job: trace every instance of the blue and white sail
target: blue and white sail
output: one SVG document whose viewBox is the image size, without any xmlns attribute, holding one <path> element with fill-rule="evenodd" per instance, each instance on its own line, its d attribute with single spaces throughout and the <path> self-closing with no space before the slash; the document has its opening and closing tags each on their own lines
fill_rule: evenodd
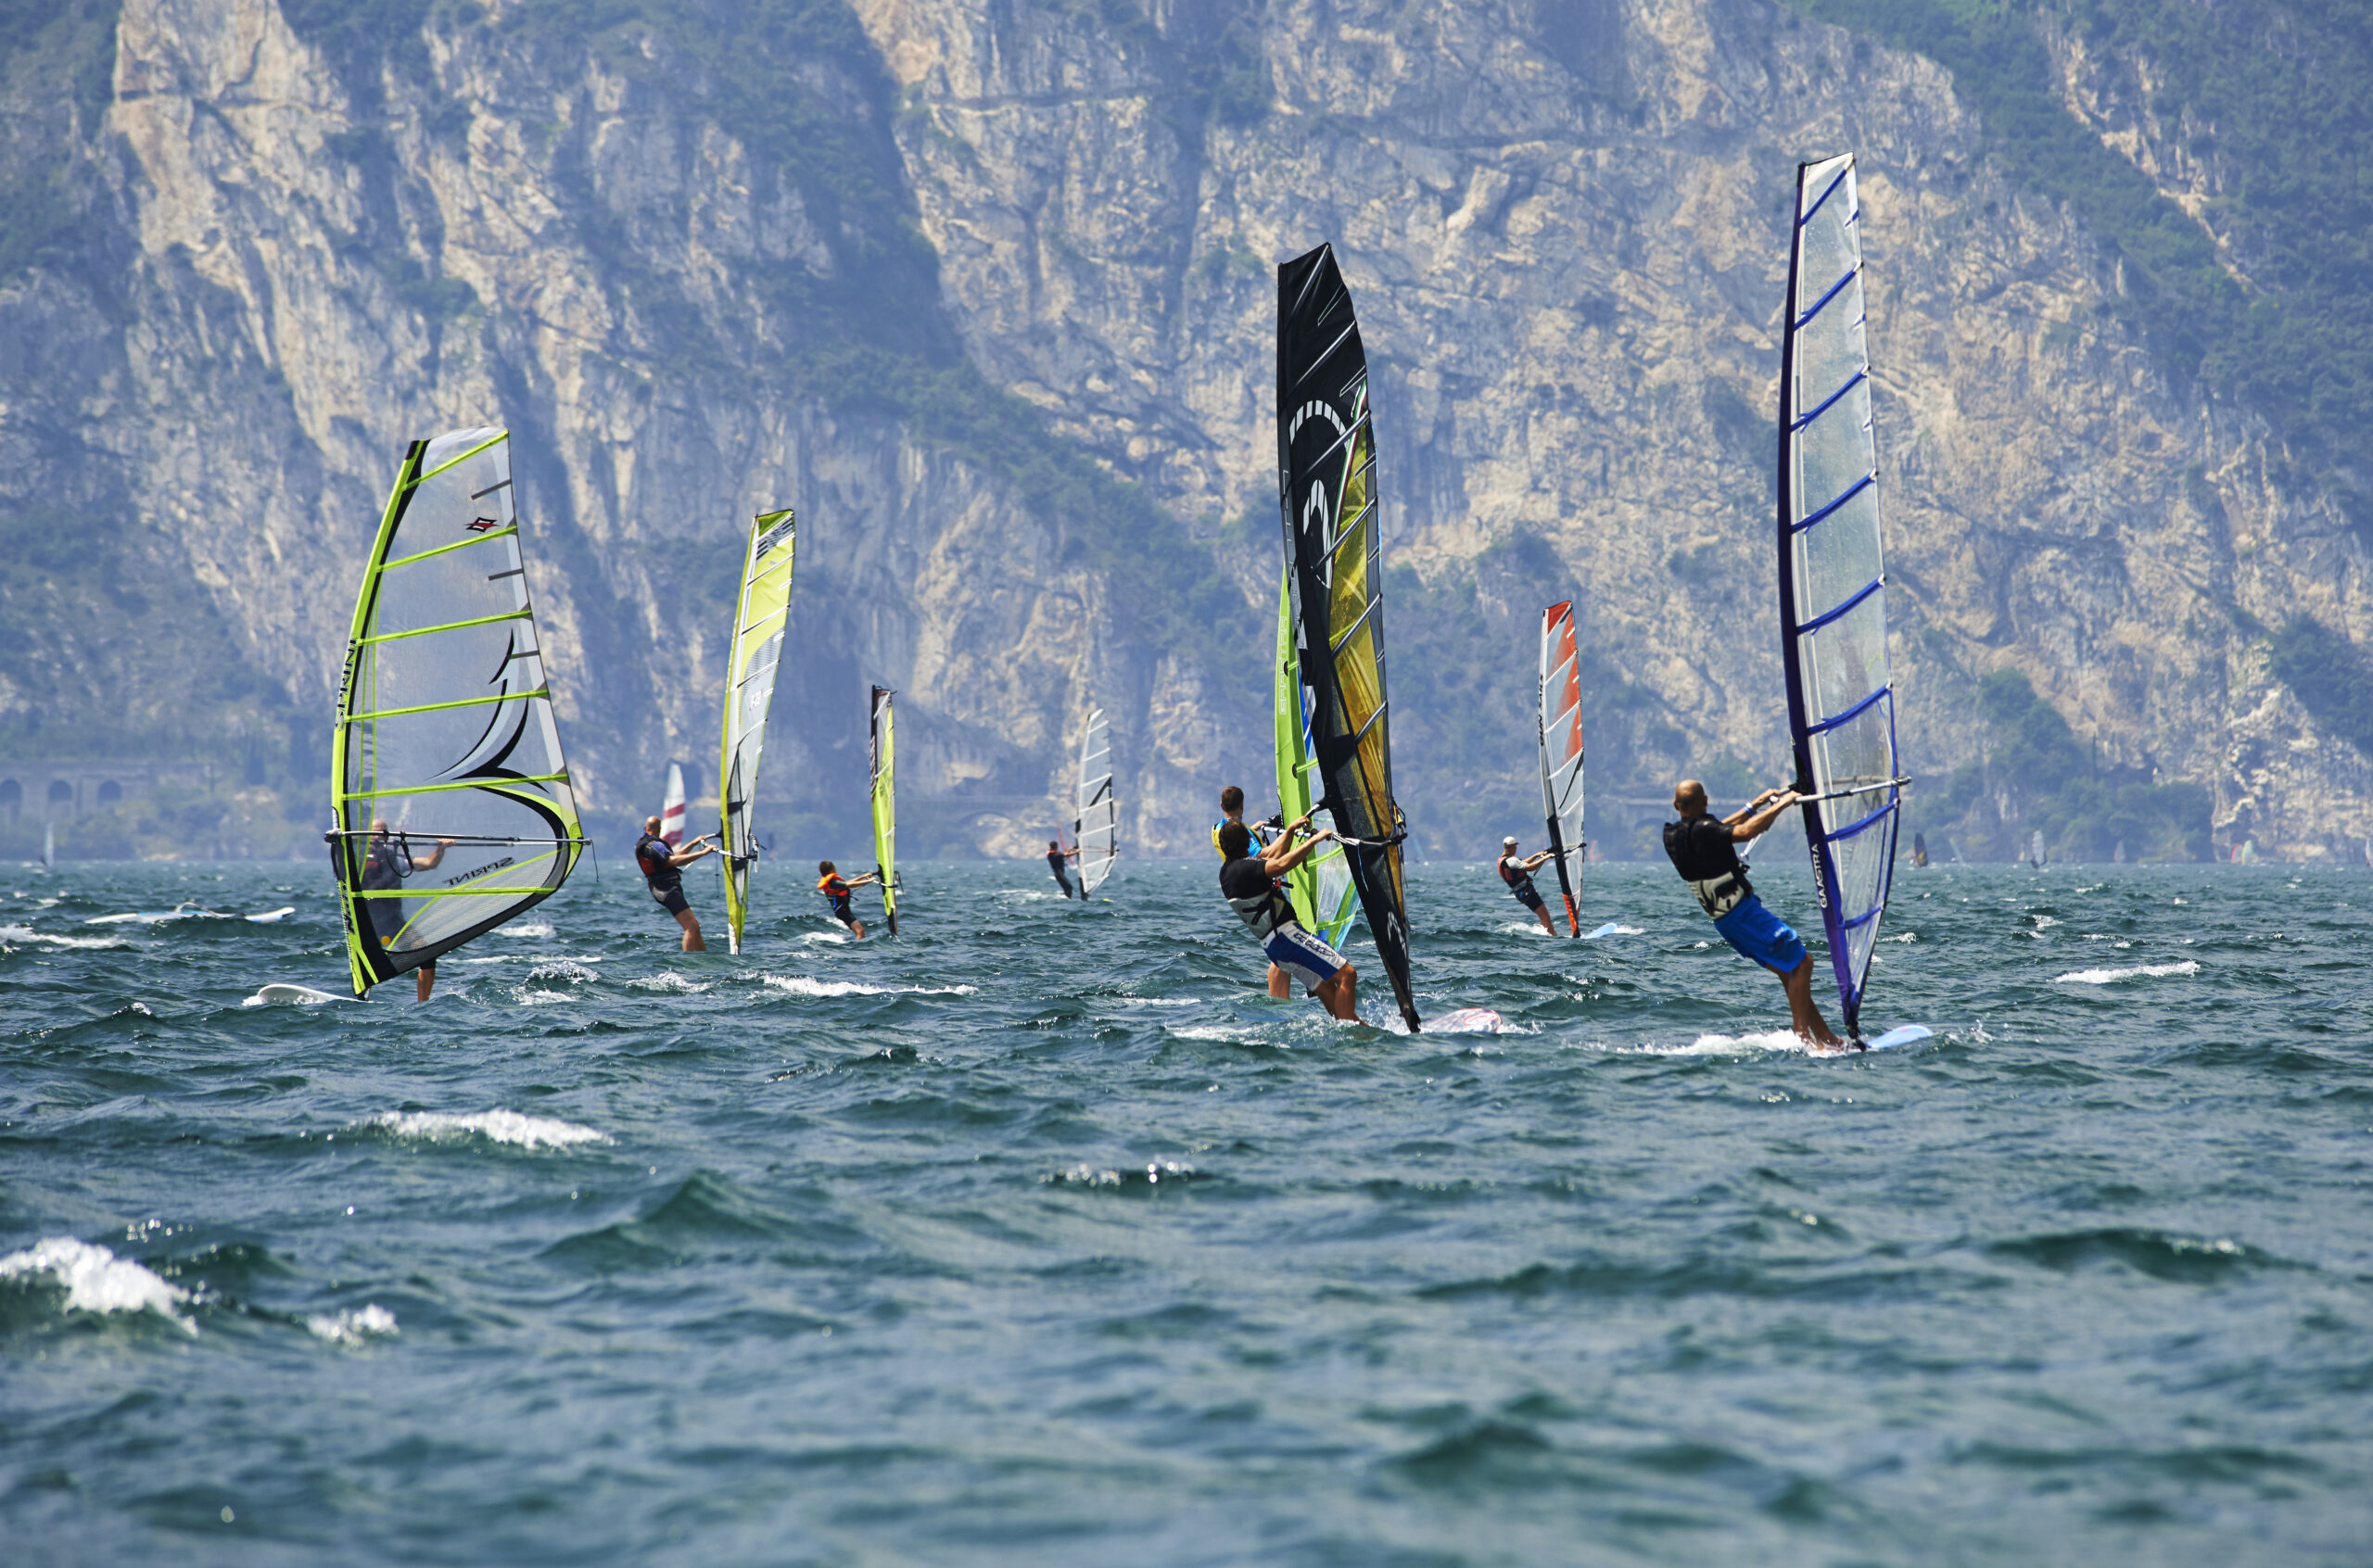
<svg viewBox="0 0 2373 1568">
<path fill-rule="evenodd" d="M 1778 577 L 1791 727 L 1807 835 L 1846 1031 L 1859 1036 L 1865 985 L 1892 881 L 1901 802 L 1893 691 L 1886 651 L 1885 595 L 1855 161 L 1850 154 L 1798 167 L 1783 337 L 1779 445 Z"/>
</svg>

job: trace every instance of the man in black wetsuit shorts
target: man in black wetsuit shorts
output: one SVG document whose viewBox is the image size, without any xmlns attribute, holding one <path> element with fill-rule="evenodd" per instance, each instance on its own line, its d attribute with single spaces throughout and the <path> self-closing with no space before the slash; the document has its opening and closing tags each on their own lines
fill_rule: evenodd
<svg viewBox="0 0 2373 1568">
<path fill-rule="evenodd" d="M 1552 857 L 1553 852 L 1545 850 L 1529 858 L 1517 858 L 1518 841 L 1513 835 L 1504 838 L 1503 853 L 1497 863 L 1498 873 L 1516 899 L 1531 911 L 1550 935 L 1555 936 L 1555 924 L 1532 879 L 1531 873 Z"/>
<path fill-rule="evenodd" d="M 681 888 L 681 868 L 717 852 L 706 835 L 673 851 L 659 835 L 661 817 L 654 816 L 647 818 L 634 852 L 639 869 L 645 876 L 652 899 L 675 917 L 682 929 L 681 952 L 706 951 L 701 928 Z"/>
<path fill-rule="evenodd" d="M 1077 854 L 1077 850 L 1065 851 L 1059 841 L 1050 841 L 1046 858 L 1065 899 L 1070 899 L 1074 892 L 1067 875 L 1065 863 L 1067 859 Z M 1078 895 L 1084 902 L 1086 896 L 1084 891 Z"/>
</svg>

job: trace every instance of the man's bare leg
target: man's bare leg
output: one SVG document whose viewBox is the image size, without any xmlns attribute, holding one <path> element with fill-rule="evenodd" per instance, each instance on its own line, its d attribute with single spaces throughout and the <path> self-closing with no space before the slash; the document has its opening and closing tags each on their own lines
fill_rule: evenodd
<svg viewBox="0 0 2373 1568">
<path fill-rule="evenodd" d="M 865 936 L 865 929 L 861 920 L 854 918 L 844 922 L 845 927 L 852 931 L 857 939 L 863 940 Z"/>
<path fill-rule="evenodd" d="M 430 998 L 436 976 L 436 967 L 434 961 L 422 965 L 416 971 L 416 1000 L 425 1002 Z"/>
<path fill-rule="evenodd" d="M 684 932 L 681 944 L 681 952 L 705 952 L 705 943 L 696 917 L 689 908 L 678 913 L 676 917 Z"/>
<path fill-rule="evenodd" d="M 1812 960 L 1808 954 L 1796 969 L 1782 978 L 1789 1001 L 1793 1029 L 1799 1038 L 1812 1043 L 1827 1046 L 1837 1046 L 1846 1043 L 1829 1029 L 1811 995 Z"/>
<path fill-rule="evenodd" d="M 1546 932 L 1554 938 L 1557 934 L 1554 921 L 1546 906 L 1544 905 L 1533 911 Z"/>
<path fill-rule="evenodd" d="M 1273 999 L 1289 1000 L 1291 992 L 1290 978 L 1283 967 L 1273 962 L 1268 966 L 1267 980 L 1268 993 Z"/>
<path fill-rule="evenodd" d="M 1315 994 L 1333 1018 L 1344 1020 L 1356 1020 L 1356 969 L 1347 963 L 1335 976 L 1317 988 Z"/>
</svg>

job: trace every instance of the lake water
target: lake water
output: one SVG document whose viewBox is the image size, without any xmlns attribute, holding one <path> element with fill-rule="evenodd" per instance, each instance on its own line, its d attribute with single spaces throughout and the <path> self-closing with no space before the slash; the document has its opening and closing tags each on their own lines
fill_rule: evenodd
<svg viewBox="0 0 2373 1568">
<path fill-rule="evenodd" d="M 1930 1023 L 1931 1043 L 1843 1061 L 1795 1050 L 1777 983 L 1729 953 L 1662 867 L 1592 866 L 1580 942 L 1531 934 L 1487 866 L 1411 868 L 1421 1005 L 1498 1007 L 1507 1033 L 1413 1039 L 1264 998 L 1256 953 L 1217 900 L 1212 866 L 1125 866 L 1100 904 L 1069 904 L 1028 865 L 912 866 L 898 940 L 841 941 L 797 866 L 761 869 L 750 953 L 677 954 L 670 921 L 613 868 L 448 959 L 429 1005 L 394 983 L 360 1004 L 243 1005 L 272 980 L 344 990 L 336 911 L 322 867 L 104 866 L 0 872 L 0 1473 L 9 1562 L 975 1564 L 2361 1563 L 2373 1543 L 2373 1081 L 2364 870 L 2265 866 L 1903 869 L 1868 1021 Z M 1805 867 L 1763 858 L 1766 899 L 1801 929 L 1816 924 Z M 184 901 L 287 919 L 88 923 Z M 1370 948 L 1355 939 L 1370 1018 L 1392 1012 Z M 686 880 L 713 926 L 722 903 L 705 868 Z"/>
</svg>

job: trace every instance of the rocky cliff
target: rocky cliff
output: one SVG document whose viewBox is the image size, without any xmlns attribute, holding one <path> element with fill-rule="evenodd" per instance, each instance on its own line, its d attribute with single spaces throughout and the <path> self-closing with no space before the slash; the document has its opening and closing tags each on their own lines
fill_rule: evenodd
<svg viewBox="0 0 2373 1568">
<path fill-rule="evenodd" d="M 642 6 L 631 20 L 561 0 L 467 7 L 127 0 L 118 16 L 70 6 L 8 57 L 6 176 L 56 196 L 0 285 L 0 496 L 11 534 L 87 528 L 151 593 L 108 647 L 66 652 L 118 583 L 45 595 L 40 571 L 0 578 L 12 637 L 5 719 L 33 746 L 76 731 L 89 668 L 128 671 L 127 726 L 181 724 L 179 745 L 237 730 L 304 821 L 355 568 L 404 440 L 462 423 L 509 424 L 570 746 L 597 814 L 639 814 L 670 754 L 712 766 L 724 602 L 748 514 L 787 503 L 802 517 L 800 579 L 769 765 L 787 850 L 845 851 L 860 803 L 865 684 L 900 688 L 911 852 L 1018 851 L 1048 821 L 1087 704 L 1112 711 L 1128 842 L 1157 853 L 1193 850 L 1217 783 L 1265 776 L 1268 628 L 1277 564 L 1270 407 L 1274 260 L 1331 239 L 1356 292 L 1376 371 L 1402 790 L 1421 835 L 1448 851 L 1529 821 L 1530 628 L 1540 603 L 1575 595 L 1593 650 L 1593 774 L 1640 796 L 1681 769 L 1776 778 L 1785 765 L 1769 575 L 1770 460 L 1785 204 L 1798 157 L 1860 152 L 1898 680 L 1912 767 L 1936 775 L 1985 750 L 1980 681 L 2018 669 L 2111 766 L 2208 787 L 2221 832 L 2302 854 L 2373 828 L 2373 771 L 2269 676 L 2265 629 L 2298 607 L 2365 637 L 2363 548 L 2251 413 L 2176 374 L 2113 310 L 2120 272 L 2071 212 L 2011 183 L 1940 67 L 1750 0 L 1068 5 L 926 0 Z"/>
</svg>

